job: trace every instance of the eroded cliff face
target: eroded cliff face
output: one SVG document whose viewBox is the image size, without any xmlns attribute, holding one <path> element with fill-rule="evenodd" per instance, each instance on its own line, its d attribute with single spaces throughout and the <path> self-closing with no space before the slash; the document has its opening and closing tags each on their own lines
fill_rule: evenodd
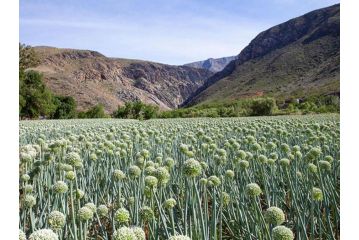
<svg viewBox="0 0 359 240">
<path fill-rule="evenodd" d="M 198 88 L 203 85 L 204 81 L 213 74 L 211 71 L 184 66 L 174 66 L 145 61 L 112 58 L 108 58 L 98 52 L 85 50 L 62 49 L 47 47 L 34 47 L 40 58 L 42 63 L 35 69 L 43 73 L 46 85 L 57 94 L 72 96 L 77 100 L 79 110 L 83 110 L 99 103 L 103 104 L 108 112 L 111 112 L 121 105 L 128 101 L 140 100 L 144 102 L 157 105 L 164 109 L 175 108 L 191 95 Z"/>
<path fill-rule="evenodd" d="M 241 51 L 237 58 L 228 64 L 222 71 L 215 74 L 204 83 L 183 105 L 189 105 L 221 99 L 236 99 L 244 97 L 256 96 L 257 94 L 283 97 L 294 96 L 299 97 L 312 94 L 324 94 L 339 91 L 340 28 L 340 8 L 338 4 L 333 6 L 316 10 L 273 27 L 261 33 L 251 41 L 249 45 Z"/>
</svg>

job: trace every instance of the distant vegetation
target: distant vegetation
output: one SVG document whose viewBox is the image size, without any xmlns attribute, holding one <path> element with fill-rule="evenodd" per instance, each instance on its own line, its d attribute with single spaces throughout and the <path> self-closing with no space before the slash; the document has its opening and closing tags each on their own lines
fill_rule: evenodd
<svg viewBox="0 0 359 240">
<path fill-rule="evenodd" d="M 227 117 L 250 116 L 257 116 L 272 115 L 277 111 L 277 106 L 275 100 L 271 98 L 259 98 L 255 99 L 251 99 L 230 102 L 218 103 L 204 104 L 195 106 L 188 108 L 183 108 L 175 110 L 161 113 L 162 118 L 171 118 L 194 117 Z"/>
<path fill-rule="evenodd" d="M 83 112 L 79 112 L 78 114 L 78 118 L 109 118 L 110 116 L 105 113 L 103 105 L 99 104 L 96 105 L 88 110 Z"/>
<path fill-rule="evenodd" d="M 278 101 L 273 98 L 262 98 L 246 99 L 229 102 L 222 102 L 198 105 L 192 107 L 179 109 L 163 112 L 160 115 L 161 118 L 179 118 L 202 117 L 231 117 L 254 116 L 267 116 L 274 115 L 297 114 L 324 113 L 340 112 L 339 97 L 335 96 L 314 96 L 307 99 L 299 100 L 295 99 L 285 102 Z"/>
<path fill-rule="evenodd" d="M 310 97 L 302 102 L 301 103 L 295 102 L 293 102 L 289 103 L 284 112 L 289 113 L 300 113 L 304 114 L 313 113 L 321 113 L 338 112 L 339 114 L 340 108 L 340 99 L 338 96 L 328 95 L 329 96 L 324 96 Z"/>
<path fill-rule="evenodd" d="M 138 119 L 149 119 L 153 118 L 158 117 L 159 113 L 159 109 L 158 106 L 151 105 L 145 104 L 139 101 L 134 101 L 136 102 L 129 102 L 124 104 L 126 105 L 122 106 L 117 107 L 119 108 L 111 115 L 115 118 Z"/>
</svg>

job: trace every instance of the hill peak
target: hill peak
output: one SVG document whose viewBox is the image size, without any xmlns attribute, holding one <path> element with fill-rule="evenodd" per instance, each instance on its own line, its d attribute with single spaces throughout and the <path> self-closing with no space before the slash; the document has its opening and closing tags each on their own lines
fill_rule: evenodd
<svg viewBox="0 0 359 240">
<path fill-rule="evenodd" d="M 258 91 L 264 96 L 275 96 L 281 98 L 302 97 L 314 94 L 326 94 L 339 91 L 340 19 L 340 6 L 337 4 L 332 6 L 313 11 L 275 26 L 258 34 L 240 53 L 235 60 L 231 62 L 221 71 L 215 74 L 186 101 L 183 105 L 189 105 L 216 100 L 235 99 L 257 96 Z"/>
</svg>

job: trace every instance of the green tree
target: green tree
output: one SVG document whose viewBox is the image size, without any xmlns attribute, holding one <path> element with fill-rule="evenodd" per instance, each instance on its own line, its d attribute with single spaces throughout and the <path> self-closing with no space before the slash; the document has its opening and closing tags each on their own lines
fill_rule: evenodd
<svg viewBox="0 0 359 240">
<path fill-rule="evenodd" d="M 40 116 L 50 116 L 53 111 L 55 110 L 55 106 L 52 100 L 53 96 L 51 92 L 45 85 L 42 80 L 42 75 L 39 73 L 33 70 L 24 72 L 20 76 L 20 116 L 30 118 L 37 118 Z"/>
<path fill-rule="evenodd" d="M 20 72 L 21 70 L 23 71 L 27 69 L 32 67 L 36 67 L 40 62 L 38 55 L 36 54 L 34 50 L 31 46 L 19 43 L 19 68 Z"/>
<path fill-rule="evenodd" d="M 148 119 L 155 118 L 157 116 L 159 109 L 159 107 L 158 106 L 150 105 L 145 105 L 143 111 L 143 118 L 147 120 Z"/>
<path fill-rule="evenodd" d="M 132 107 L 131 111 L 132 113 L 132 117 L 135 119 L 142 119 L 142 110 L 144 106 L 144 104 L 140 101 L 136 101 L 132 103 Z"/>
<path fill-rule="evenodd" d="M 26 104 L 25 91 L 26 90 L 25 85 L 25 81 L 24 83 L 25 77 L 25 72 L 23 70 L 19 70 L 19 113 L 23 112 L 22 111 L 22 108 L 24 108 Z"/>
<path fill-rule="evenodd" d="M 31 46 L 19 43 L 19 111 L 20 115 L 24 116 L 23 109 L 26 105 L 26 98 L 25 94 L 27 94 L 26 87 L 25 79 L 26 77 L 25 70 L 32 67 L 36 67 L 39 63 L 39 59 L 35 52 Z"/>
<path fill-rule="evenodd" d="M 116 118 L 129 118 L 127 119 L 135 118 L 134 113 L 134 103 L 130 102 L 126 102 L 124 106 L 118 106 L 118 109 L 111 115 Z"/>
<path fill-rule="evenodd" d="M 67 96 L 55 96 L 53 100 L 56 107 L 56 108 L 53 114 L 52 113 L 52 118 L 57 119 L 67 119 L 76 118 L 76 103 L 73 97 Z"/>
</svg>

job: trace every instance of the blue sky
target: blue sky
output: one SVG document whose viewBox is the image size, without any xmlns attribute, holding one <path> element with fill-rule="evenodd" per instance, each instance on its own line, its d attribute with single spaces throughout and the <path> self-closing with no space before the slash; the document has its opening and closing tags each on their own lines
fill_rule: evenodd
<svg viewBox="0 0 359 240">
<path fill-rule="evenodd" d="M 335 4 L 339 0 L 20 0 L 20 42 L 36 46 L 41 45 L 70 48 L 96 50 L 110 57 L 115 57 L 148 60 L 171 64 L 181 64 L 209 58 L 236 55 L 260 32 L 270 27 L 310 11 Z"/>
</svg>

